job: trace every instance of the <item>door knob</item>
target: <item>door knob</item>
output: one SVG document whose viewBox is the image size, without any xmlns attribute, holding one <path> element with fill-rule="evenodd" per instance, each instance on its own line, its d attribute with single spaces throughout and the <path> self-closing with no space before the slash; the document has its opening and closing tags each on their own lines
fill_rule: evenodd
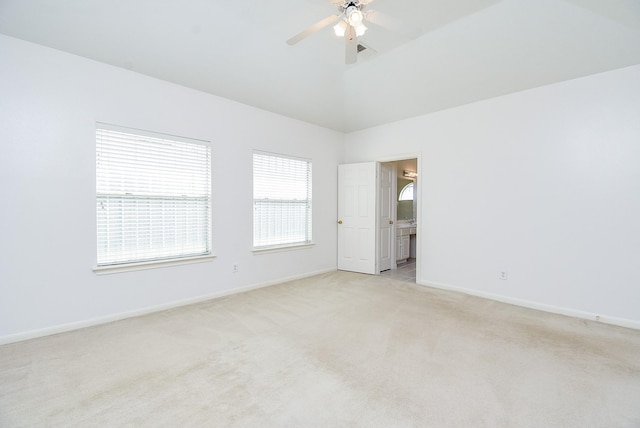
<svg viewBox="0 0 640 428">
<path fill-rule="evenodd" d="M 393 220 L 389 220 L 389 224 L 393 224 Z"/>
<path fill-rule="evenodd" d="M 338 224 L 342 224 L 343 222 L 344 221 L 340 220 L 339 219 Z"/>
</svg>

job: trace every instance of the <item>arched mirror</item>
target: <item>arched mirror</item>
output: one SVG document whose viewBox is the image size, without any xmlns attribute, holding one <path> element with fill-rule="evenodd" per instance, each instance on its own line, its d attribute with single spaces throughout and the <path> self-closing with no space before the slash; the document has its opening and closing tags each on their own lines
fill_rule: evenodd
<svg viewBox="0 0 640 428">
<path fill-rule="evenodd" d="M 411 182 L 407 184 L 401 189 L 401 190 L 399 194 L 399 201 L 413 201 L 414 199 L 414 184 L 415 183 Z"/>
<path fill-rule="evenodd" d="M 397 221 L 408 220 L 415 220 L 414 207 L 414 191 L 415 183 L 411 180 L 399 178 L 397 184 L 398 194 L 397 217 Z"/>
</svg>

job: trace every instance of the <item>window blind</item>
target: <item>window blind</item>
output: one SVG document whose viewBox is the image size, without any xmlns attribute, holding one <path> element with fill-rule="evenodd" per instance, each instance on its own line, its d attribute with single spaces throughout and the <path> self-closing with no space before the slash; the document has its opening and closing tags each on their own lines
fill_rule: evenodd
<svg viewBox="0 0 640 428">
<path fill-rule="evenodd" d="M 210 237 L 211 183 L 210 172 L 211 158 L 210 147 L 207 143 L 175 137 L 98 124 L 96 132 L 97 253 L 97 262 L 99 266 L 188 257 L 210 254 Z"/>
<path fill-rule="evenodd" d="M 311 243 L 312 237 L 312 165 L 310 160 L 292 158 L 268 153 L 254 152 L 253 157 L 253 175 L 254 235 L 253 244 L 254 248 L 263 248 Z"/>
</svg>

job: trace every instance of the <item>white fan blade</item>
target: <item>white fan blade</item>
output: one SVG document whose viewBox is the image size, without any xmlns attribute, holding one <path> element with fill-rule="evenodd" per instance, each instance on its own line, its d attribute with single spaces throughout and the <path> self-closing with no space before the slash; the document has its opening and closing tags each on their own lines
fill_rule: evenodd
<svg viewBox="0 0 640 428">
<path fill-rule="evenodd" d="M 345 35 L 345 40 L 346 44 L 345 49 L 345 64 L 353 64 L 357 62 L 357 57 L 358 53 L 357 49 L 358 41 L 355 31 L 350 25 Z"/>
<path fill-rule="evenodd" d="M 299 42 L 310 35 L 328 26 L 334 22 L 338 19 L 340 15 L 332 15 L 320 21 L 293 37 L 286 41 L 288 45 L 293 45 Z"/>
</svg>

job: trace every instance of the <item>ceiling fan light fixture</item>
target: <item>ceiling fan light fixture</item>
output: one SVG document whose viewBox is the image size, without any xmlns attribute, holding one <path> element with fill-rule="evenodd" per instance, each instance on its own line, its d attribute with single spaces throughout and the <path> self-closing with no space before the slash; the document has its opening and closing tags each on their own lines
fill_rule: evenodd
<svg viewBox="0 0 640 428">
<path fill-rule="evenodd" d="M 350 5 L 346 10 L 345 14 L 350 25 L 354 27 L 356 27 L 362 23 L 363 19 L 363 15 L 359 8 L 353 5 Z"/>
<path fill-rule="evenodd" d="M 362 23 L 355 27 L 356 36 L 360 37 L 360 36 L 364 35 L 367 29 L 367 27 Z"/>
<path fill-rule="evenodd" d="M 347 23 L 343 20 L 340 21 L 340 22 L 333 27 L 336 36 L 340 37 L 344 37 L 347 27 Z"/>
</svg>

